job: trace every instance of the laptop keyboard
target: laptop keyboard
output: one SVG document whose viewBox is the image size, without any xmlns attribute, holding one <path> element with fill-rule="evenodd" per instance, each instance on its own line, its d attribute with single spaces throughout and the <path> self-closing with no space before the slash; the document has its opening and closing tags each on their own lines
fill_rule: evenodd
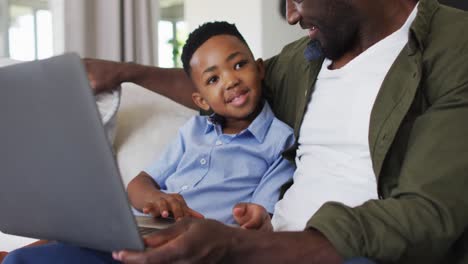
<svg viewBox="0 0 468 264">
<path fill-rule="evenodd" d="M 159 230 L 158 229 L 145 227 L 138 227 L 139 234 L 142 236 L 145 236 L 155 232 Z"/>
</svg>

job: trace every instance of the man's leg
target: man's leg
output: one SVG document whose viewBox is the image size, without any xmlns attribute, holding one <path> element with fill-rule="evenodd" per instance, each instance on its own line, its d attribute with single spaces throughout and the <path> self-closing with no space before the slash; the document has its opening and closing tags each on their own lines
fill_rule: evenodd
<svg viewBox="0 0 468 264">
<path fill-rule="evenodd" d="M 371 260 L 366 258 L 354 258 L 349 260 L 348 260 L 343 263 L 344 264 L 375 264 L 377 263 Z"/>
<path fill-rule="evenodd" d="M 7 255 L 2 264 L 13 264 L 42 263 L 67 263 L 71 264 L 90 263 L 98 264 L 111 263 L 121 263 L 113 260 L 111 253 L 97 251 L 78 247 L 59 243 L 48 243 L 50 244 L 32 247 L 21 248 L 11 252 Z"/>
</svg>

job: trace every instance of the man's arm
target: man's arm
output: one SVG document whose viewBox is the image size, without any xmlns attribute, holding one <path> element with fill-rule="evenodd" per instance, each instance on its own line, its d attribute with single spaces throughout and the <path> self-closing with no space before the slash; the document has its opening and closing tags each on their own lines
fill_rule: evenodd
<svg viewBox="0 0 468 264">
<path fill-rule="evenodd" d="M 460 260 L 465 256 L 461 253 L 466 251 L 468 238 L 467 234 L 468 212 L 467 178 L 468 166 L 468 126 L 466 120 L 468 113 L 468 82 L 467 51 L 468 43 L 463 43 L 465 48 L 457 52 L 443 54 L 447 58 L 432 63 L 432 71 L 422 73 L 428 76 L 421 82 L 420 87 L 427 108 L 417 104 L 418 109 L 408 117 L 407 122 L 400 126 L 400 138 L 395 138 L 391 151 L 386 156 L 389 163 L 384 176 L 380 175 L 379 181 L 386 184 L 381 186 L 386 194 L 383 200 L 372 200 L 353 208 L 337 203 L 330 202 L 321 207 L 308 223 L 308 226 L 322 231 L 344 257 L 364 256 L 381 261 L 404 263 L 456 263 L 447 258 Z"/>
<path fill-rule="evenodd" d="M 124 82 L 132 82 L 171 99 L 172 100 L 192 109 L 198 109 L 194 103 L 191 96 L 195 89 L 191 81 L 182 69 L 169 69 L 142 65 L 131 63 L 121 63 L 117 62 L 93 59 L 83 59 L 84 63 L 86 67 L 91 85 L 96 92 L 113 89 Z"/>
<path fill-rule="evenodd" d="M 212 220 L 203 220 L 185 219 L 168 229 L 162 230 L 156 234 L 146 238 L 145 242 L 150 249 L 143 252 L 131 252 L 127 251 L 115 252 L 113 257 L 125 263 L 177 263 L 181 261 L 185 263 L 293 263 L 299 264 L 303 263 L 312 264 L 316 263 L 341 264 L 343 260 L 327 239 L 317 231 L 311 230 L 300 232 L 261 232 L 229 227 Z"/>
</svg>

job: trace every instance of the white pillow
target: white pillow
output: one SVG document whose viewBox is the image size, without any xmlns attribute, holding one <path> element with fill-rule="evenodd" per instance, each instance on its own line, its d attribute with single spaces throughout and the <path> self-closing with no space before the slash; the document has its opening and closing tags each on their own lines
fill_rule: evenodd
<svg viewBox="0 0 468 264">
<path fill-rule="evenodd" d="M 20 62 L 18 61 L 17 61 L 7 58 L 0 57 L 0 67 L 5 66 L 11 65 Z"/>
<path fill-rule="evenodd" d="M 122 96 L 120 108 L 117 117 L 117 132 L 114 144 L 117 156 L 117 160 L 124 183 L 126 184 L 142 170 L 154 162 L 170 142 L 175 139 L 178 129 L 191 117 L 197 114 L 197 112 L 174 102 L 160 95 L 145 89 L 133 83 L 123 83 Z"/>
<path fill-rule="evenodd" d="M 96 102 L 100 113 L 102 122 L 106 131 L 107 136 L 109 140 L 110 144 L 113 144 L 115 138 L 116 132 L 116 126 L 117 112 L 120 105 L 121 91 L 121 86 L 112 91 L 99 93 L 100 94 L 95 95 Z"/>
</svg>

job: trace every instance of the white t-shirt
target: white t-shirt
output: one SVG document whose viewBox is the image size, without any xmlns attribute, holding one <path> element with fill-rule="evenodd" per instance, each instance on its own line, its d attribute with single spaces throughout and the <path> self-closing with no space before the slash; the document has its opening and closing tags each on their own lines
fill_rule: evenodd
<svg viewBox="0 0 468 264">
<path fill-rule="evenodd" d="M 368 140 L 370 117 L 374 102 L 385 77 L 391 66 L 405 45 L 408 41 L 409 29 L 417 13 L 417 6 L 401 28 L 384 39 L 372 46 L 340 69 L 332 70 L 328 68 L 332 61 L 326 59 L 316 81 L 315 87 L 301 126 L 296 160 L 297 168 L 294 175 L 294 183 L 286 193 L 282 200 L 277 203 L 272 221 L 275 230 L 303 230 L 311 216 L 325 203 L 329 201 L 340 202 L 351 207 L 359 206 L 366 201 L 378 198 L 376 179 L 372 166 Z"/>
</svg>

